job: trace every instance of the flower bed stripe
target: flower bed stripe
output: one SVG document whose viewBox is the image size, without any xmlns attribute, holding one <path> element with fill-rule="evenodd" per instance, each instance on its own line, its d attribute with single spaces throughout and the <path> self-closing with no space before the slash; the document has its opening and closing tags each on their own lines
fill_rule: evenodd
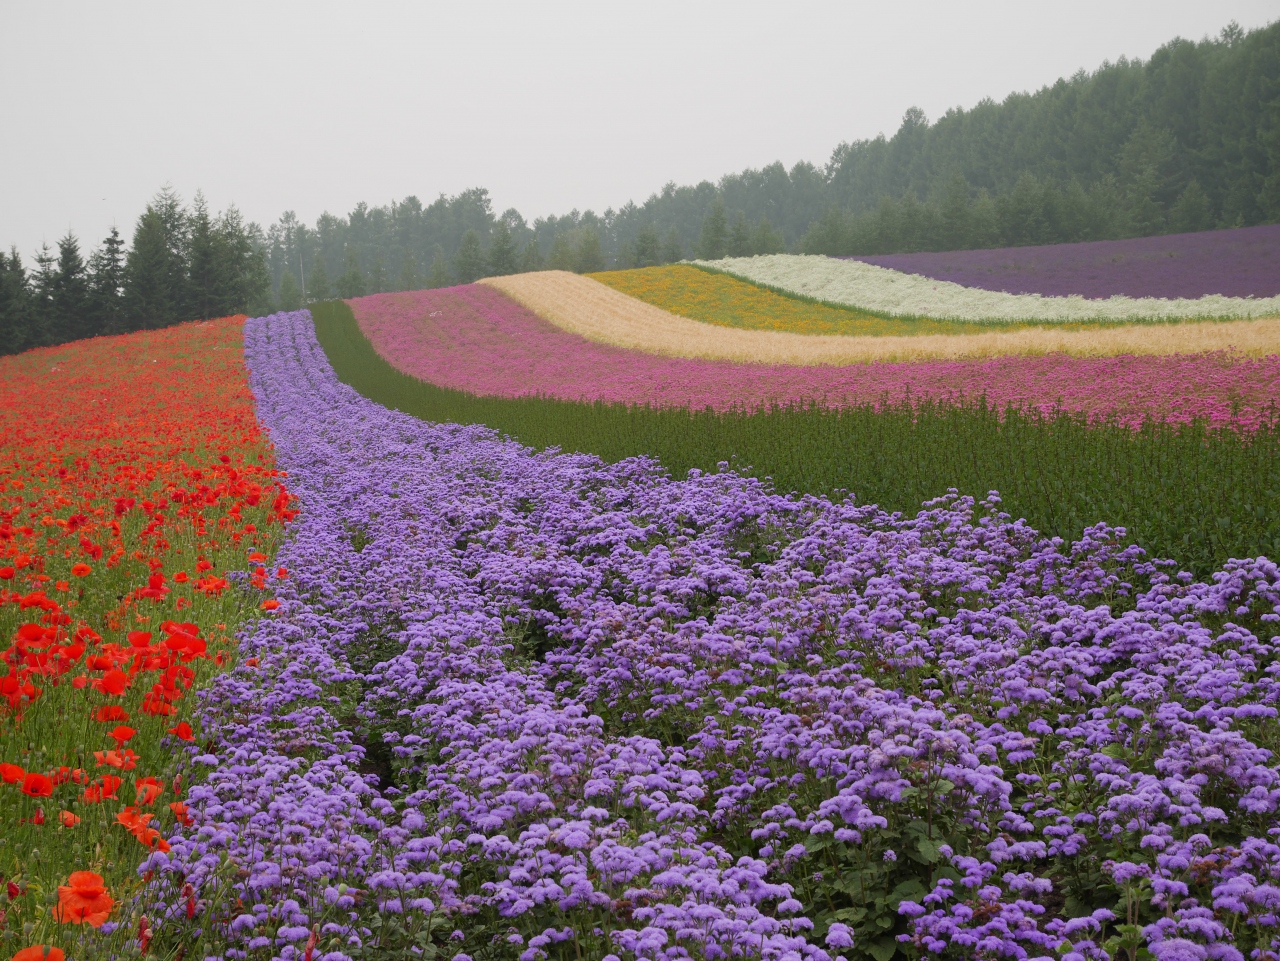
<svg viewBox="0 0 1280 961">
<path fill-rule="evenodd" d="M 780 254 L 756 257 L 693 262 L 698 265 L 790 293 L 857 308 L 892 317 L 911 318 L 921 317 L 980 322 L 1057 322 L 1240 319 L 1273 318 L 1280 314 L 1280 296 L 1259 298 L 1227 297 L 1214 294 L 1192 299 L 1110 297 L 1104 300 L 1090 300 L 1082 296 L 1044 297 L 1037 294 L 1015 294 L 964 286 L 946 281 L 901 272 L 859 261 L 824 257 Z"/>
<path fill-rule="evenodd" d="M 1199 323 L 1147 324 L 1068 330 L 1041 327 L 976 332 L 971 334 L 856 337 L 739 329 L 706 323 L 679 316 L 630 297 L 588 278 L 558 270 L 485 279 L 479 283 L 495 288 L 563 330 L 603 344 L 667 356 L 766 364 L 847 366 L 852 364 L 1063 353 L 1073 356 L 1162 355 L 1230 350 L 1258 357 L 1280 353 L 1280 319 Z"/>
<path fill-rule="evenodd" d="M 1187 298 L 1216 294 L 1237 297 L 1269 298 L 1280 294 L 1280 223 L 1259 226 L 1183 234 L 1045 246 L 861 256 L 853 259 L 902 272 L 988 290 L 1051 296 Z"/>
</svg>

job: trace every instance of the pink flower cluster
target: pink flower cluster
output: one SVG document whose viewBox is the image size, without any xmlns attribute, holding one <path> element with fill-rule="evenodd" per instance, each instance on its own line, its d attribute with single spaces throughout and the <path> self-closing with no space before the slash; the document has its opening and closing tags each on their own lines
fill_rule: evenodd
<svg viewBox="0 0 1280 961">
<path fill-rule="evenodd" d="M 988 404 L 1116 418 L 1134 426 L 1151 417 L 1181 423 L 1195 419 L 1248 430 L 1271 418 L 1280 394 L 1280 356 L 1253 359 L 1224 354 L 1093 358 L 1013 356 L 992 359 L 873 364 L 838 367 L 807 367 L 671 358 L 599 344 L 561 330 L 490 287 L 475 285 L 434 290 L 373 295 L 351 302 L 360 327 L 380 354 L 403 372 L 436 385 L 482 395 L 510 397 L 529 396 L 722 410 L 803 403 L 843 406 L 925 400 L 972 402 L 985 395 Z"/>
</svg>

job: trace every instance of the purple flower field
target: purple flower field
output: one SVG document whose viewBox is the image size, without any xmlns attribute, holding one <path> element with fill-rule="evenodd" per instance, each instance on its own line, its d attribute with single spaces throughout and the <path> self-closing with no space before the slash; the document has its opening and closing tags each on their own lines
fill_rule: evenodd
<svg viewBox="0 0 1280 961">
<path fill-rule="evenodd" d="M 1117 295 L 1133 297 L 1198 298 L 1207 295 L 1270 297 L 1280 295 L 1280 224 L 1207 232 L 1046 246 L 865 256 L 850 258 L 908 273 L 984 289 L 1019 294 L 1037 293 L 1048 296 L 1081 295 L 1088 298 L 1105 298 Z"/>
<path fill-rule="evenodd" d="M 1280 774 L 1276 771 L 1280 570 L 1268 560 L 1236 560 L 1206 584 L 1146 558 L 1100 525 L 1074 545 L 1048 541 L 985 503 L 946 494 L 914 518 L 815 497 L 785 498 L 731 472 L 671 479 L 643 458 L 608 466 L 590 456 L 535 453 L 484 428 L 429 424 L 378 406 L 336 381 L 305 311 L 247 321 L 244 342 L 259 411 L 302 509 L 277 560 L 292 573 L 277 592 L 281 607 L 242 639 L 246 662 L 207 691 L 195 762 L 210 773 L 188 793 L 195 825 L 145 864 L 170 891 L 160 911 L 182 912 L 184 883 L 231 912 L 222 957 L 299 959 L 314 928 L 316 958 L 659 959 L 1119 958 L 1142 946 L 1158 960 L 1267 958 L 1280 948 Z"/>
</svg>

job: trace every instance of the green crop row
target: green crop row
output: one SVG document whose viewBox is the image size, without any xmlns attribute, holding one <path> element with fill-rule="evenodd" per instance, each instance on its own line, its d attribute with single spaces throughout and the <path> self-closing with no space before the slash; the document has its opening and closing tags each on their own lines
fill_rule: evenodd
<svg viewBox="0 0 1280 961">
<path fill-rule="evenodd" d="M 789 407 L 750 413 L 724 413 L 534 398 L 483 397 L 431 385 L 396 370 L 372 348 L 345 302 L 312 305 L 318 338 L 340 380 L 380 404 L 426 420 L 488 425 L 528 445 L 594 453 L 609 462 L 644 453 L 656 458 L 676 477 L 694 468 L 713 472 L 722 461 L 743 472 L 771 479 L 777 491 L 828 494 L 846 491 L 858 501 L 909 513 L 951 488 L 980 497 L 999 490 L 1005 510 L 1046 534 L 1075 540 L 1086 526 L 1101 522 L 1126 528 L 1129 537 L 1154 556 L 1171 558 L 1200 577 L 1216 569 L 1229 557 L 1280 556 L 1280 431 L 1270 427 L 1248 436 L 1198 425 L 1151 424 L 1138 431 L 1112 424 L 1089 424 L 1080 416 L 928 403 L 888 409 Z"/>
</svg>

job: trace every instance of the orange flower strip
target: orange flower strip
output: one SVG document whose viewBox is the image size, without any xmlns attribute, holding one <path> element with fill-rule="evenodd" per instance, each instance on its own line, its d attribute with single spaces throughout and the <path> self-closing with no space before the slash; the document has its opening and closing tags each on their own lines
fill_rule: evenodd
<svg viewBox="0 0 1280 961">
<path fill-rule="evenodd" d="M 58 887 L 58 904 L 52 908 L 54 918 L 61 923 L 88 924 L 97 928 L 107 921 L 115 901 L 107 894 L 103 878 L 98 874 L 87 871 L 72 872 L 67 885 Z"/>
</svg>

